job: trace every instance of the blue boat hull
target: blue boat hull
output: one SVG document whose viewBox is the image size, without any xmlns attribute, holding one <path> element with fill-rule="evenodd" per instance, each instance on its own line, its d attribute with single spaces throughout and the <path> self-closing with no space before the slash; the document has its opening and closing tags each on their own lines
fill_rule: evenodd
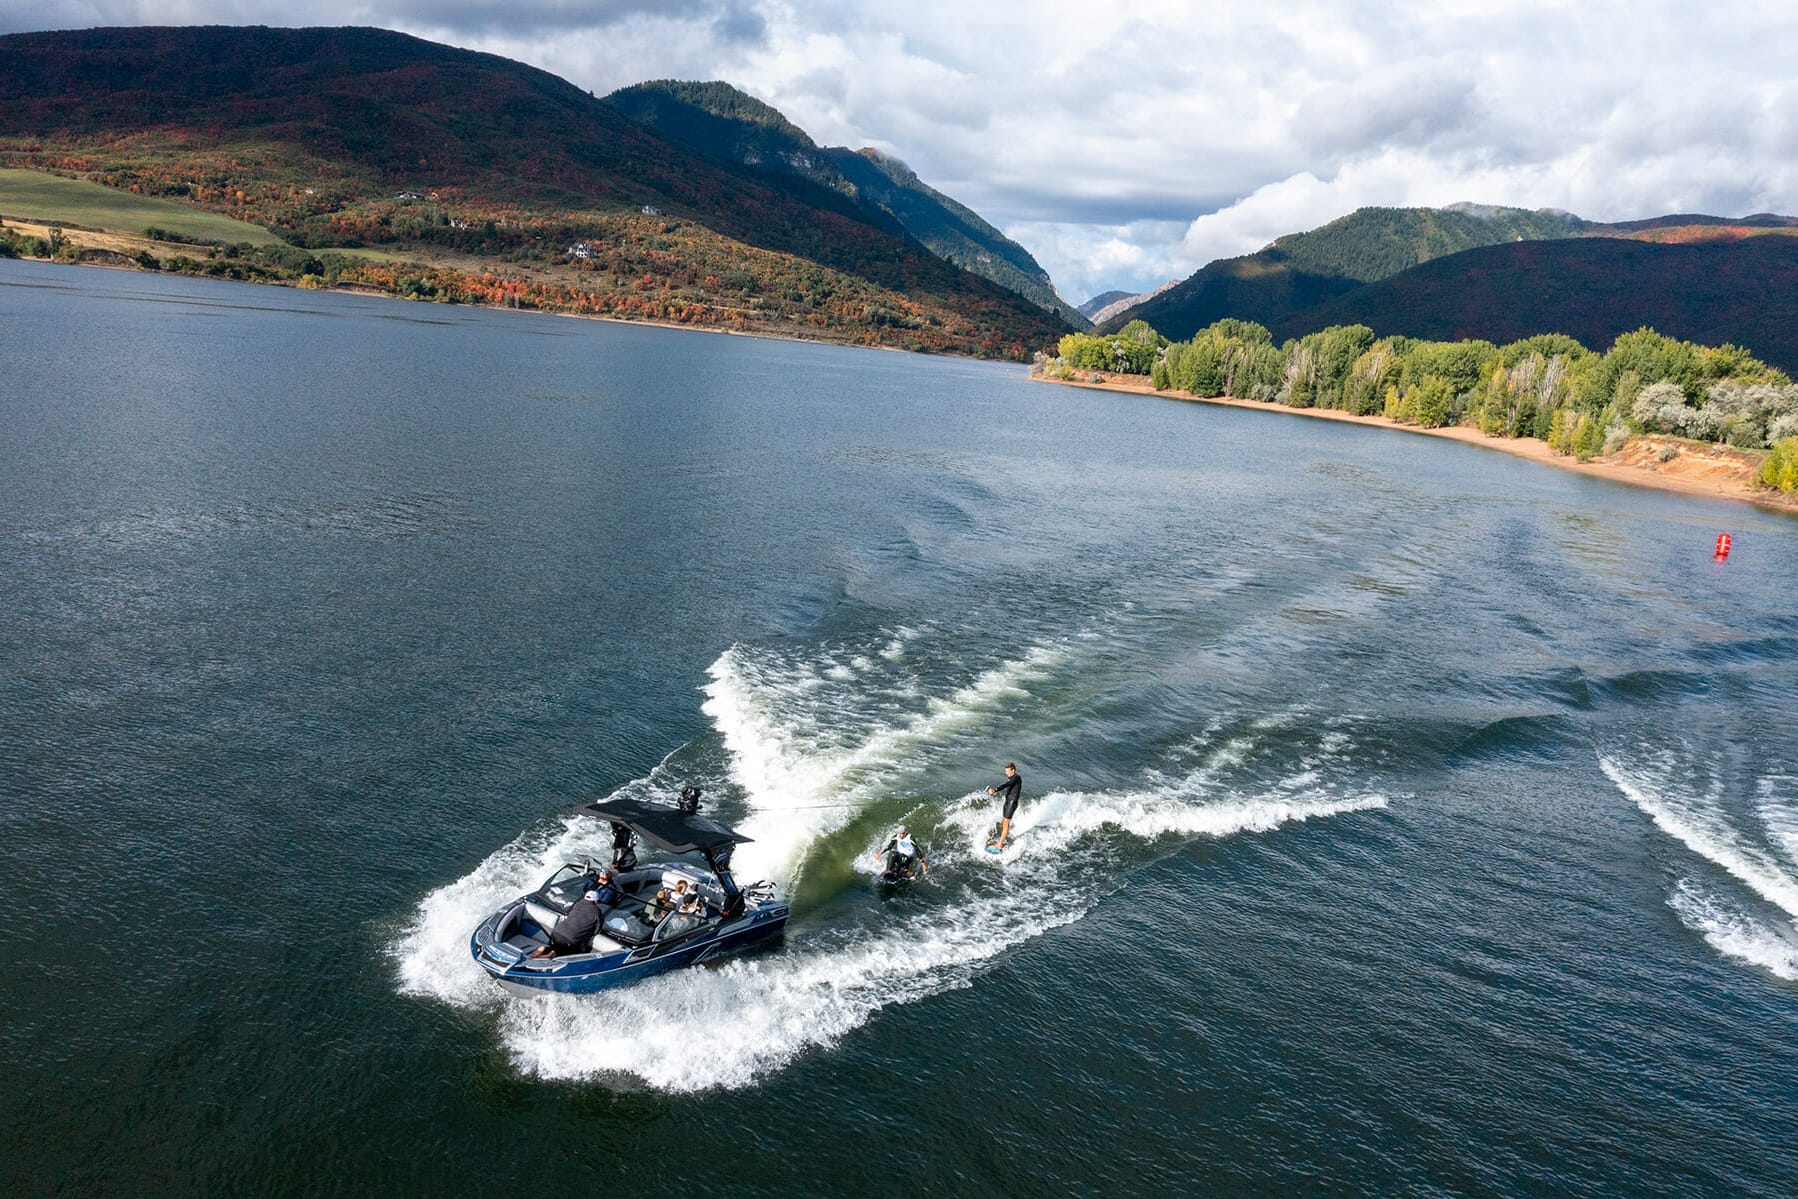
<svg viewBox="0 0 1798 1199">
<path fill-rule="evenodd" d="M 608 952 L 556 958 L 531 958 L 525 950 L 501 940 L 498 935 L 530 897 L 526 895 L 488 918 L 471 936 L 470 949 L 476 963 L 506 989 L 525 994 L 555 993 L 586 994 L 621 986 L 667 971 L 696 965 L 777 937 L 784 929 L 790 911 L 786 904 L 770 902 L 749 908 L 741 915 L 670 943 L 618 948 Z"/>
</svg>

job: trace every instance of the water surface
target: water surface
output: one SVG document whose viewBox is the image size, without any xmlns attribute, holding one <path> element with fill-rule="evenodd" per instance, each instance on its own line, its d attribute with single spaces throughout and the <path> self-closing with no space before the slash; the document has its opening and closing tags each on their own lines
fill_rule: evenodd
<svg viewBox="0 0 1798 1199">
<path fill-rule="evenodd" d="M 1265 413 L 1033 385 L 1007 366 L 33 264 L 0 264 L 0 872 L 16 918 L 0 977 L 0 1121 L 9 1193 L 418 1193 L 630 1184 L 758 1194 L 845 1193 L 898 1174 L 934 1193 L 1792 1194 L 1798 1187 L 1798 943 L 1797 522 L 1752 508 L 1622 487 L 1449 442 Z M 738 873 L 775 879 L 795 901 L 790 936 L 774 950 L 596 998 L 508 1000 L 467 959 L 466 935 L 487 911 L 606 838 L 567 813 L 613 792 L 667 798 L 690 780 L 750 836 Z M 883 902 L 866 857 L 903 820 L 934 846 L 931 883 Z M 1026 776 L 1020 842 L 1002 861 L 978 852 L 1004 760 Z M 1736 538 L 1727 566 L 1708 557 L 1722 530 Z"/>
</svg>

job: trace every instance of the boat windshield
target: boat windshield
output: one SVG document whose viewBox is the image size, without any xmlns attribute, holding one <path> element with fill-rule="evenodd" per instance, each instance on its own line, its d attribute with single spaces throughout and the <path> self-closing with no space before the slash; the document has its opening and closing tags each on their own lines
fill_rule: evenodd
<svg viewBox="0 0 1798 1199">
<path fill-rule="evenodd" d="M 588 888 L 594 884 L 594 876 L 585 869 L 572 865 L 564 865 L 542 886 L 537 894 L 539 901 L 559 912 L 566 913 Z"/>
</svg>

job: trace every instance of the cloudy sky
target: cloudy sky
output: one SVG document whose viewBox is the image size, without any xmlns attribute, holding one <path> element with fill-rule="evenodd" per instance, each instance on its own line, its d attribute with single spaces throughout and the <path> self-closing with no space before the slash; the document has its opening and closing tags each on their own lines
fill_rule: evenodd
<svg viewBox="0 0 1798 1199">
<path fill-rule="evenodd" d="M 1141 290 L 1366 205 L 1438 205 L 1463 200 L 1567 209 L 1595 219 L 1625 219 L 1677 211 L 1798 213 L 1798 11 L 1777 3 L 1609 3 L 1317 0 L 1067 2 L 1039 0 L 387 0 L 0 0 L 0 32 L 122 24 L 374 24 L 530 62 L 598 93 L 650 78 L 725 79 L 774 104 L 822 143 L 877 147 L 902 157 L 928 182 L 971 206 L 1032 251 L 1072 302 L 1110 288 Z"/>
</svg>

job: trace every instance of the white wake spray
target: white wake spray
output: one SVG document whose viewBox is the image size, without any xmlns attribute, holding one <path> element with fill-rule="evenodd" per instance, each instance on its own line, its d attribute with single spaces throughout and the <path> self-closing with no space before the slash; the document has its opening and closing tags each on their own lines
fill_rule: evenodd
<svg viewBox="0 0 1798 1199">
<path fill-rule="evenodd" d="M 729 962 L 717 969 L 680 972 L 601 996 L 511 1001 L 501 1019 L 503 1041 L 520 1070 L 545 1078 L 578 1078 L 622 1073 L 663 1091 L 688 1091 L 749 1086 L 805 1051 L 833 1044 L 885 1008 L 969 985 L 981 967 L 1049 930 L 1082 919 L 1108 892 L 1088 856 L 1068 850 L 1100 827 L 1147 841 L 1170 834 L 1226 837 L 1242 832 L 1266 832 L 1288 823 L 1386 806 L 1384 798 L 1226 797 L 1198 806 L 1179 796 L 1182 788 L 1115 795 L 1057 792 L 1022 810 L 1019 827 L 1028 831 L 1005 860 L 1028 862 L 1007 873 L 1000 888 L 970 889 L 966 872 L 997 859 L 982 850 L 986 796 L 970 797 L 949 814 L 948 823 L 972 832 L 972 849 L 960 842 L 936 847 L 929 885 L 957 899 L 947 904 L 898 909 L 875 929 L 807 929 L 784 951 Z"/>
<path fill-rule="evenodd" d="M 754 841 L 737 852 L 736 869 L 743 878 L 766 877 L 786 882 L 801 855 L 817 838 L 849 823 L 859 807 L 856 797 L 869 795 L 884 781 L 922 762 L 928 750 L 975 728 L 1009 703 L 1028 697 L 1030 686 L 1049 677 L 1068 660 L 1064 646 L 1040 646 L 986 671 L 946 696 L 923 698 L 914 680 L 873 675 L 878 665 L 863 655 L 832 658 L 821 672 L 811 665 L 796 666 L 737 646 L 729 649 L 712 667 L 703 710 L 712 719 L 731 757 L 733 775 L 744 791 L 749 814 L 737 824 Z M 903 638 L 895 635 L 881 655 L 891 664 L 903 657 Z M 830 685 L 841 682 L 856 682 L 854 689 Z"/>
<path fill-rule="evenodd" d="M 509 997 L 470 961 L 466 940 L 477 923 L 502 903 L 536 885 L 564 859 L 607 852 L 610 837 L 598 822 L 572 817 L 551 830 L 528 833 L 422 901 L 394 949 L 402 991 L 459 1006 L 494 1008 L 504 1049 L 521 1071 L 545 1078 L 633 1077 L 656 1089 L 678 1092 L 749 1086 L 804 1052 L 830 1046 L 886 1008 L 968 985 L 993 959 L 1057 926 L 1079 920 L 1127 877 L 1105 858 L 1129 841 L 1270 831 L 1289 823 L 1385 806 L 1382 796 L 1334 791 L 1321 776 L 1354 774 L 1347 735 L 1331 731 L 1280 783 L 1245 788 L 1227 781 L 1253 754 L 1258 731 L 1229 739 L 1215 723 L 1172 755 L 1181 765 L 1119 792 L 1055 792 L 1027 801 L 1016 823 L 1017 840 L 1002 858 L 983 851 L 992 798 L 979 792 L 923 814 L 938 826 L 930 881 L 918 904 L 887 905 L 873 925 L 793 927 L 784 947 L 590 996 Z M 912 629 L 885 632 L 873 655 L 845 649 L 800 664 L 736 646 L 714 664 L 706 702 L 749 810 L 739 825 L 757 841 L 738 852 L 738 875 L 792 882 L 790 871 L 815 841 L 891 791 L 887 784 L 1028 696 L 1032 687 L 1070 666 L 1066 646 L 1036 647 L 942 695 L 928 697 L 903 667 Z M 665 765 L 622 791 L 647 795 L 672 794 Z M 1081 842 L 1097 835 L 1112 838 L 1105 853 Z M 1264 728 L 1290 728 L 1282 717 Z"/>
<path fill-rule="evenodd" d="M 1626 762 L 1621 755 L 1599 754 L 1600 769 L 1662 832 L 1732 878 L 1784 918 L 1760 916 L 1689 875 L 1680 877 L 1667 901 L 1680 920 L 1723 956 L 1757 966 L 1783 979 L 1798 979 L 1798 815 L 1779 792 L 1790 777 L 1779 774 L 1758 780 L 1757 814 L 1777 850 L 1755 843 L 1731 821 L 1723 805 L 1724 787 L 1716 777 L 1701 783 L 1703 770 L 1665 750 L 1645 753 L 1640 761 Z"/>
</svg>

